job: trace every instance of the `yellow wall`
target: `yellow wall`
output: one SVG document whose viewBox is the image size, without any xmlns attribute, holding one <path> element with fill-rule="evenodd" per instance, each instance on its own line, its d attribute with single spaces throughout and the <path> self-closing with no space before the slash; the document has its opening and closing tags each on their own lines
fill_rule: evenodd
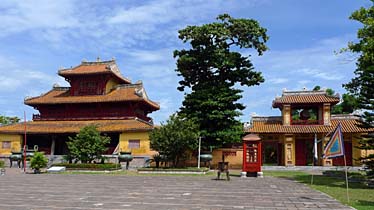
<svg viewBox="0 0 374 210">
<path fill-rule="evenodd" d="M 323 106 L 324 111 L 323 118 L 324 116 L 323 122 L 324 120 L 324 125 L 331 125 L 331 123 L 330 118 L 331 120 L 330 114 L 331 106 L 330 108 L 330 103 L 325 103 Z"/>
<path fill-rule="evenodd" d="M 288 126 L 290 125 L 291 121 L 291 109 L 290 105 L 284 105 L 282 110 L 283 124 L 283 125 Z"/>
<path fill-rule="evenodd" d="M 155 154 L 156 153 L 155 151 L 151 151 L 150 149 L 149 132 L 127 132 L 120 134 L 120 151 L 127 152 L 127 151 L 131 151 L 133 156 L 138 156 L 136 155 L 143 156 L 151 156 Z M 140 140 L 140 148 L 134 149 L 130 149 L 128 148 L 128 144 L 129 140 Z"/>
<path fill-rule="evenodd" d="M 215 149 L 212 153 L 213 158 L 212 163 L 212 168 L 217 168 L 218 162 L 222 162 L 222 151 L 227 151 L 234 152 L 237 154 L 234 156 L 225 156 L 225 162 L 229 162 L 229 168 L 238 169 L 242 169 L 243 153 L 243 149 Z"/>
<path fill-rule="evenodd" d="M 363 152 L 359 149 L 355 147 L 359 146 L 359 137 L 361 136 L 357 135 L 352 135 L 352 160 L 353 158 L 352 162 L 354 166 L 358 166 L 361 165 L 360 161 L 358 160 L 357 159 L 361 157 L 361 154 Z"/>
<path fill-rule="evenodd" d="M 22 135 L 14 134 L 0 134 L 0 155 L 10 155 L 12 151 L 20 151 L 21 149 Z M 11 147 L 8 149 L 4 149 L 3 150 L 2 145 L 4 141 L 10 141 L 11 143 Z"/>
<path fill-rule="evenodd" d="M 112 88 L 113 88 L 117 85 L 119 84 L 113 79 L 111 79 L 106 83 L 106 87 L 105 90 L 106 94 L 110 92 Z"/>
</svg>

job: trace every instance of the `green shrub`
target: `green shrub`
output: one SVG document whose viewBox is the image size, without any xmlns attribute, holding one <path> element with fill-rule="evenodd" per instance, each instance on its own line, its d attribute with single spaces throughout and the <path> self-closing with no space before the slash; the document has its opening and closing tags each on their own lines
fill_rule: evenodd
<svg viewBox="0 0 374 210">
<path fill-rule="evenodd" d="M 42 168 L 45 168 L 47 166 L 48 160 L 44 155 L 43 153 L 39 152 L 35 152 L 33 157 L 31 159 L 30 165 L 32 169 L 38 170 Z"/>
<path fill-rule="evenodd" d="M 0 168 L 3 168 L 5 164 L 5 162 L 1 160 L 0 161 Z"/>
<path fill-rule="evenodd" d="M 63 166 L 67 168 L 68 169 L 84 169 L 101 170 L 108 170 L 121 168 L 121 166 L 120 164 L 108 163 L 101 164 L 85 163 L 59 163 L 57 164 L 53 164 L 53 166 Z"/>
</svg>

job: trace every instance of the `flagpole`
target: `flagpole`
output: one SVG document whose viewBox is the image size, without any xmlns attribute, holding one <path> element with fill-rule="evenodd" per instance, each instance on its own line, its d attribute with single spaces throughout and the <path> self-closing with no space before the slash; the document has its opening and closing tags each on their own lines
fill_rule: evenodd
<svg viewBox="0 0 374 210">
<path fill-rule="evenodd" d="M 23 163 L 24 173 L 26 173 L 26 151 L 27 143 L 26 128 L 26 113 L 24 110 L 24 141 L 23 156 Z"/>
<path fill-rule="evenodd" d="M 350 201 L 349 196 L 348 179 L 347 172 L 346 157 L 344 153 L 344 159 L 345 169 L 346 183 L 346 193 L 348 204 Z"/>
<path fill-rule="evenodd" d="M 316 145 L 316 137 L 317 139 L 316 134 L 315 132 L 314 139 L 314 144 L 313 149 L 314 147 L 313 151 L 314 155 L 313 153 L 312 166 L 311 181 L 311 185 L 313 185 L 314 171 L 314 165 L 316 153 L 316 148 L 315 143 Z"/>
</svg>

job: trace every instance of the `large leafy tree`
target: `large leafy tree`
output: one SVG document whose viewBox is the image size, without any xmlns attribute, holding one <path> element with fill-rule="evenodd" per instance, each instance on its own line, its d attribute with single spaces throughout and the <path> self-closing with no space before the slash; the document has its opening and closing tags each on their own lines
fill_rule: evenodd
<svg viewBox="0 0 374 210">
<path fill-rule="evenodd" d="M 358 107 L 358 106 L 356 97 L 348 93 L 346 93 L 342 95 L 342 102 L 334 106 L 332 110 L 332 114 L 348 114 L 352 113 L 359 108 Z"/>
<path fill-rule="evenodd" d="M 342 95 L 342 99 L 341 103 L 337 104 L 338 105 L 333 106 L 332 110 L 332 114 L 349 114 L 358 109 L 358 106 L 356 97 L 354 95 L 347 93 L 346 93 Z M 335 91 L 333 89 L 329 88 L 327 88 L 326 91 L 329 96 L 331 96 L 335 95 Z M 316 86 L 312 89 L 315 91 L 321 90 L 321 88 L 320 86 Z"/>
<path fill-rule="evenodd" d="M 73 138 L 69 137 L 69 141 L 67 143 L 71 157 L 84 163 L 90 163 L 96 159 L 101 159 L 102 155 L 107 149 L 106 145 L 110 142 L 110 137 L 106 136 L 101 136 L 99 131 L 98 131 L 96 126 L 92 125 L 88 125 L 90 126 L 83 127 L 77 135 Z"/>
<path fill-rule="evenodd" d="M 364 128 L 374 130 L 374 7 L 372 6 L 368 8 L 361 8 L 351 14 L 350 19 L 355 20 L 361 23 L 364 26 L 358 30 L 357 37 L 358 39 L 356 43 L 352 42 L 348 44 L 347 50 L 358 54 L 358 59 L 356 64 L 355 77 L 348 83 L 344 85 L 345 88 L 357 97 L 358 107 L 363 111 L 360 122 L 360 126 Z M 366 135 L 363 135 L 360 144 L 360 149 L 374 150 L 374 137 L 373 132 Z M 374 171 L 374 153 L 360 159 L 363 161 Z"/>
<path fill-rule="evenodd" d="M 227 14 L 217 16 L 218 22 L 196 26 L 189 26 L 179 31 L 179 38 L 185 43 L 190 43 L 190 49 L 176 50 L 173 57 L 177 58 L 177 74 L 183 78 L 179 83 L 178 90 L 183 91 L 188 89 L 180 111 L 180 114 L 192 119 L 198 124 L 206 146 L 214 146 L 219 147 L 226 143 L 236 142 L 240 140 L 243 130 L 242 124 L 238 121 L 237 117 L 241 115 L 241 111 L 246 107 L 237 101 L 241 98 L 242 90 L 238 89 L 238 85 L 245 86 L 260 85 L 264 80 L 260 72 L 256 72 L 248 56 L 242 55 L 242 48 L 252 48 L 257 51 L 258 55 L 262 55 L 267 49 L 265 44 L 268 39 L 265 28 L 261 27 L 258 22 L 252 19 L 236 19 L 231 17 Z"/>
<path fill-rule="evenodd" d="M 20 118 L 16 117 L 17 116 L 12 117 L 0 115 L 0 126 L 3 125 L 13 124 L 19 122 L 20 120 Z"/>
<path fill-rule="evenodd" d="M 155 128 L 150 134 L 150 144 L 151 148 L 157 151 L 162 154 L 167 156 L 168 159 L 172 160 L 173 166 L 177 166 L 180 160 L 185 154 L 189 150 L 193 150 L 197 148 L 198 144 L 198 139 L 199 135 L 198 126 L 191 120 L 178 116 L 174 114 L 170 116 L 166 123 L 167 124 L 162 124 L 160 128 Z"/>
</svg>

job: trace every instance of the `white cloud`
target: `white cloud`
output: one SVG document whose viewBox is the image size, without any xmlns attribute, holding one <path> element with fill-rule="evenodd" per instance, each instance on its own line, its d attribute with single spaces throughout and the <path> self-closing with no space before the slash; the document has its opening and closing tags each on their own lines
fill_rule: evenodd
<svg viewBox="0 0 374 210">
<path fill-rule="evenodd" d="M 290 80 L 286 78 L 269 78 L 271 79 L 266 79 L 266 83 L 267 82 L 274 84 L 283 84 L 288 82 Z"/>
<path fill-rule="evenodd" d="M 27 92 L 31 91 L 40 90 L 39 87 L 47 87 L 45 86 L 51 87 L 57 81 L 64 83 L 67 83 L 60 79 L 55 75 L 50 75 L 43 72 L 29 69 L 26 67 L 18 64 L 13 60 L 0 55 L 0 92 L 11 92 L 20 91 Z"/>
<path fill-rule="evenodd" d="M 337 81 L 341 80 L 345 77 L 343 75 L 339 74 L 340 73 L 336 71 L 326 72 L 324 71 L 319 69 L 307 68 L 303 68 L 297 71 L 297 72 L 319 79 L 327 80 L 332 81 L 336 80 Z"/>
<path fill-rule="evenodd" d="M 113 24 L 125 23 L 126 24 L 155 24 L 168 22 L 175 18 L 176 18 L 174 14 L 176 1 L 154 1 L 149 4 L 146 4 L 121 10 L 116 14 L 108 19 L 108 23 Z"/>
<path fill-rule="evenodd" d="M 0 5 L 0 11 L 1 9 L 0 17 L 2 24 L 0 25 L 0 29 L 2 32 L 0 36 L 4 36 L 13 33 L 24 31 L 31 29 L 42 29 L 51 28 L 56 29 L 60 28 L 73 27 L 78 25 L 78 21 L 73 17 L 75 11 L 73 2 L 68 0 L 55 1 L 43 0 L 36 1 L 6 1 Z"/>
</svg>

